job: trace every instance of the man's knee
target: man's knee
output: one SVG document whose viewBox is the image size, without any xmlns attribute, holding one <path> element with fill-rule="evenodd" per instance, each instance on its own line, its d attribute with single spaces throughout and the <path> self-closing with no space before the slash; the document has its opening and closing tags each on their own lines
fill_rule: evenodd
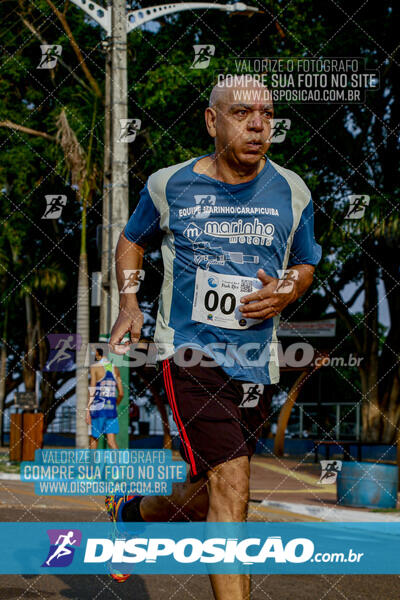
<svg viewBox="0 0 400 600">
<path fill-rule="evenodd" d="M 246 519 L 249 496 L 249 464 L 248 457 L 244 456 L 232 460 L 222 464 L 211 470 L 208 473 L 210 512 L 209 517 L 211 516 L 218 521 L 242 521 Z"/>
</svg>

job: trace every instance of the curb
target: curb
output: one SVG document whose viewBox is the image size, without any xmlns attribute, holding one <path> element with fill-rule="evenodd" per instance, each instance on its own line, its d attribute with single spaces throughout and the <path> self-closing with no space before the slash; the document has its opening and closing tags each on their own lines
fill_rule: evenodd
<svg viewBox="0 0 400 600">
<path fill-rule="evenodd" d="M 349 509 L 344 509 L 332 507 L 311 505 L 295 503 L 274 501 L 265 499 L 261 503 L 262 506 L 279 508 L 290 512 L 315 517 L 328 522 L 400 522 L 400 516 L 395 516 L 391 513 L 373 513 L 366 510 L 365 511 Z"/>
<path fill-rule="evenodd" d="M 16 473 L 12 473 L 0 472 L 0 480 L 16 480 L 20 481 L 20 474 Z"/>
</svg>

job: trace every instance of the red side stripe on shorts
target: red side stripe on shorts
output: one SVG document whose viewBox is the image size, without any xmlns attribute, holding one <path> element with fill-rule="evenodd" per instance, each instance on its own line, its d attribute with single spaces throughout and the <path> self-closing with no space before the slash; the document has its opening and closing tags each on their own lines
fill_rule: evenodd
<svg viewBox="0 0 400 600">
<path fill-rule="evenodd" d="M 167 374 L 167 369 L 166 365 L 168 362 L 168 358 L 162 362 L 164 382 L 166 390 L 167 396 L 168 401 L 171 407 L 175 423 L 178 423 L 178 419 L 176 414 L 175 407 L 172 401 L 171 396 L 172 396 L 171 392 L 172 382 L 169 381 Z M 178 432 L 183 446 L 183 450 L 187 460 L 190 463 L 189 457 L 187 451 L 186 446 L 182 437 L 181 432 L 178 425 Z"/>
<path fill-rule="evenodd" d="M 176 401 L 173 386 L 171 372 L 170 368 L 169 359 L 166 359 L 163 363 L 163 369 L 165 367 L 164 375 L 166 384 L 167 394 L 170 393 L 170 401 L 171 407 L 176 417 L 178 428 L 184 447 L 187 451 L 192 473 L 192 475 L 196 475 L 197 473 L 193 452 L 184 426 L 179 415 Z"/>
<path fill-rule="evenodd" d="M 181 441 L 182 441 L 183 451 L 187 461 L 191 465 L 190 457 L 189 457 L 185 441 L 182 436 L 182 433 L 179 425 L 177 412 L 176 411 L 176 401 L 174 402 L 175 398 L 172 398 L 173 394 L 172 376 L 168 377 L 167 368 L 168 359 L 163 361 L 163 369 L 164 381 L 168 400 L 171 407 L 174 419 L 178 427 L 178 431 Z"/>
</svg>

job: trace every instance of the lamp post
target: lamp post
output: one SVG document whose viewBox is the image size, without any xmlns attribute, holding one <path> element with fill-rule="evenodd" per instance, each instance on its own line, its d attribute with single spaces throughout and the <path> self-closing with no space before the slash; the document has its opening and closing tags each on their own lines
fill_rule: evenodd
<svg viewBox="0 0 400 600">
<path fill-rule="evenodd" d="M 126 0 L 107 0 L 107 7 L 103 7 L 90 0 L 71 0 L 72 3 L 81 9 L 102 27 L 106 34 L 105 104 L 104 165 L 104 184 L 103 189 L 101 277 L 100 336 L 107 337 L 117 317 L 119 306 L 119 297 L 116 279 L 113 275 L 114 254 L 119 236 L 129 217 L 128 148 L 127 144 L 119 140 L 121 122 L 128 118 L 127 39 L 128 33 L 148 22 L 167 15 L 179 12 L 198 9 L 217 10 L 231 14 L 238 13 L 251 15 L 260 11 L 241 2 L 230 4 L 220 4 L 208 2 L 186 2 L 160 5 L 134 10 L 126 10 Z M 126 430 L 126 435 L 120 433 L 118 439 L 119 447 L 128 447 L 128 405 L 129 373 L 127 368 L 120 369 L 125 392 L 124 398 L 120 405 L 121 413 L 120 423 L 122 431 Z"/>
</svg>

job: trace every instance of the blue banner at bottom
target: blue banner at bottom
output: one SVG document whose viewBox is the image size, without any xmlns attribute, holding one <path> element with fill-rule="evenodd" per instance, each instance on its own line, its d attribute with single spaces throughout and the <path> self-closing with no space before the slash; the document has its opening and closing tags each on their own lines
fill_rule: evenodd
<svg viewBox="0 0 400 600">
<path fill-rule="evenodd" d="M 144 574 L 182 574 L 237 573 L 268 574 L 400 574 L 400 523 L 181 523 L 132 523 L 121 528 L 109 523 L 13 523 L 0 523 L 0 574 L 101 574 L 113 572 Z"/>
</svg>

